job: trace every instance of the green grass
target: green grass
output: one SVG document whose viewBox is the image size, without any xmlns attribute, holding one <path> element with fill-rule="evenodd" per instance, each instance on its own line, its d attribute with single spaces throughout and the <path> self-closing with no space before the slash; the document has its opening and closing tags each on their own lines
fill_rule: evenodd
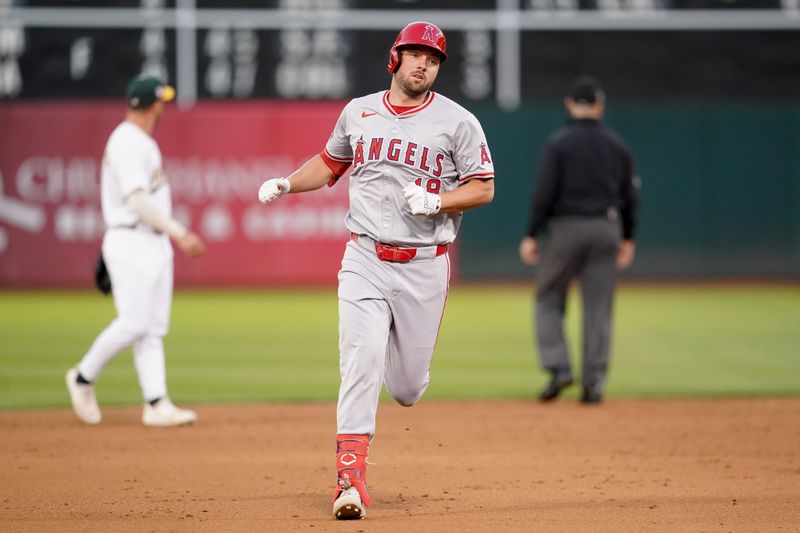
<svg viewBox="0 0 800 533">
<path fill-rule="evenodd" d="M 690 396 L 800 395 L 800 286 L 623 286 L 618 294 L 612 365 L 607 391 L 609 396 L 661 397 Z M 180 291 L 175 294 L 171 331 L 166 340 L 169 388 L 175 401 L 195 403 L 229 403 L 287 401 L 335 401 L 338 388 L 337 309 L 335 287 L 316 290 Z M 531 329 L 532 286 L 455 286 L 451 291 L 432 370 L 432 384 L 425 398 L 530 398 L 546 380 L 538 368 Z M 115 316 L 112 301 L 92 292 L 5 292 L 0 295 L 0 409 L 66 406 L 68 401 L 63 382 L 64 371 L 78 361 L 101 329 Z M 139 404 L 140 395 L 130 350 L 126 350 L 107 367 L 96 387 L 102 404 Z M 578 295 L 571 295 L 567 327 L 572 347 L 579 347 L 580 316 Z"/>
</svg>

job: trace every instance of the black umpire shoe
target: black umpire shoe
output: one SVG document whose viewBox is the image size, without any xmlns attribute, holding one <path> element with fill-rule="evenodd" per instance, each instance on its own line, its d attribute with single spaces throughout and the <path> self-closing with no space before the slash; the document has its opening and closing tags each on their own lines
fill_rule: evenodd
<svg viewBox="0 0 800 533">
<path fill-rule="evenodd" d="M 598 404 L 602 403 L 602 392 L 594 388 L 584 387 L 580 401 L 583 404 Z"/>
<path fill-rule="evenodd" d="M 565 388 L 573 384 L 573 379 L 571 375 L 563 372 L 551 372 L 551 379 L 547 386 L 542 391 L 539 396 L 539 400 L 542 402 L 548 402 L 556 399 Z"/>
</svg>

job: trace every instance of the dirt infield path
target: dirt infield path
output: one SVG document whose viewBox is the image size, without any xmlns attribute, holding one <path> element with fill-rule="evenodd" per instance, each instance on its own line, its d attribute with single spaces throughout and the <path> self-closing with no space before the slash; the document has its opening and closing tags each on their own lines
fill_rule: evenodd
<svg viewBox="0 0 800 533">
<path fill-rule="evenodd" d="M 612 399 L 602 406 L 584 407 L 571 401 L 545 406 L 530 402 L 423 403 L 409 410 L 382 403 L 368 477 L 375 502 L 363 522 L 337 522 L 328 515 L 333 474 L 334 405 L 266 405 L 239 407 L 197 407 L 201 423 L 189 428 L 151 429 L 140 426 L 138 409 L 105 409 L 101 426 L 85 428 L 66 410 L 0 413 L 0 528 L 4 531 L 305 531 L 390 532 L 587 531 L 627 532 L 658 531 L 800 531 L 800 399 L 648 401 Z"/>
</svg>

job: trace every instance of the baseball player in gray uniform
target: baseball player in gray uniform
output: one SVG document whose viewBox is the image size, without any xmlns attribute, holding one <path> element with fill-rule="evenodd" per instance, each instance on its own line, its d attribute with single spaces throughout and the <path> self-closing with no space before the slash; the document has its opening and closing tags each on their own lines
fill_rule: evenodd
<svg viewBox="0 0 800 533">
<path fill-rule="evenodd" d="M 174 98 L 175 89 L 152 76 L 141 75 L 130 81 L 126 92 L 128 110 L 124 121 L 118 125 L 109 137 L 104 153 L 101 178 L 101 204 L 107 228 L 101 249 L 111 278 L 114 301 L 118 316 L 98 337 L 78 365 L 67 372 L 66 382 L 75 414 L 86 424 L 99 424 L 101 417 L 93 386 L 106 364 L 128 346 L 133 346 L 134 361 L 145 402 L 141 421 L 148 426 L 175 426 L 192 423 L 197 419 L 195 412 L 176 407 L 167 395 L 164 347 L 162 339 L 168 330 L 173 280 L 173 253 L 170 237 L 187 256 L 198 256 L 204 251 L 203 241 L 171 216 L 172 205 L 169 182 L 163 170 L 160 150 L 152 135 L 167 102 Z"/>
<path fill-rule="evenodd" d="M 427 22 L 413 22 L 401 30 L 391 48 L 388 69 L 392 75 L 390 89 L 354 99 L 345 106 L 322 153 L 312 158 L 287 178 L 268 179 L 259 190 L 259 200 L 266 205 L 283 194 L 305 192 L 333 185 L 350 167 L 349 192 L 350 208 L 344 224 L 351 233 L 339 273 L 339 339 L 341 384 L 337 409 L 337 487 L 334 494 L 333 515 L 338 519 L 362 518 L 371 502 L 366 483 L 366 462 L 370 442 L 375 433 L 375 418 L 382 384 L 399 404 L 410 407 L 420 399 L 430 382 L 429 369 L 446 301 L 450 272 L 448 248 L 456 236 L 463 212 L 491 202 L 494 194 L 494 167 L 479 120 L 461 106 L 430 89 L 446 56 L 446 39 L 439 27 Z"/>
</svg>

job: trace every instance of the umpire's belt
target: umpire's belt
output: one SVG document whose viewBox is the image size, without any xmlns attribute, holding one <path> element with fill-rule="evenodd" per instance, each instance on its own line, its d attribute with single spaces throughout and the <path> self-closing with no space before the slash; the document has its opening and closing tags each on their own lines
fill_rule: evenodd
<svg viewBox="0 0 800 533">
<path fill-rule="evenodd" d="M 429 258 L 437 257 L 444 254 L 448 251 L 449 244 L 443 244 L 434 246 L 418 247 L 400 247 L 382 243 L 375 241 L 368 237 L 351 232 L 351 240 L 357 243 L 361 242 L 372 243 L 378 258 L 383 261 L 404 263 L 412 260 L 420 254 L 420 257 L 425 256 Z"/>
</svg>

